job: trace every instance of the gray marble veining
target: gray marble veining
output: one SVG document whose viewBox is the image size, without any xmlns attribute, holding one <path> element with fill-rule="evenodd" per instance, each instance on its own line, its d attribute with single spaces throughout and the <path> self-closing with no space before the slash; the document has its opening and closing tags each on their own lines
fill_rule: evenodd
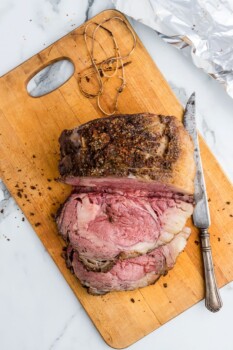
<svg viewBox="0 0 233 350">
<path fill-rule="evenodd" d="M 216 143 L 216 139 L 214 130 L 211 130 L 207 123 L 207 122 L 203 117 L 202 122 L 202 129 L 204 137 L 208 143 L 209 146 L 212 147 L 210 146 L 214 147 Z"/>
<path fill-rule="evenodd" d="M 186 104 L 189 97 L 188 95 L 187 97 L 187 93 L 185 89 L 186 88 L 176 86 L 173 82 L 169 81 L 168 82 L 168 83 L 174 93 L 184 108 Z"/>
<path fill-rule="evenodd" d="M 88 0 L 87 8 L 85 12 L 85 20 L 86 22 L 89 18 L 89 13 L 94 2 L 94 0 Z"/>
<path fill-rule="evenodd" d="M 49 0 L 47 1 L 51 4 L 53 11 L 58 12 L 59 12 L 59 5 L 61 2 L 61 0 Z"/>
<path fill-rule="evenodd" d="M 74 66 L 72 62 L 66 59 L 63 59 L 50 64 L 37 73 L 34 77 L 32 77 L 27 86 L 27 90 L 29 94 L 33 97 L 37 97 L 42 96 L 48 93 L 53 91 L 62 85 L 73 75 L 74 71 Z"/>
<path fill-rule="evenodd" d="M 50 347 L 49 346 L 49 350 L 57 349 L 56 348 L 57 346 L 60 341 L 63 337 L 65 335 L 66 331 L 74 319 L 77 315 L 77 312 L 75 312 L 66 322 L 64 325 L 64 326 L 58 335 L 52 343 Z"/>
<path fill-rule="evenodd" d="M 1 179 L 0 180 L 0 223 L 4 221 L 8 215 L 9 216 L 17 207 L 17 206 L 14 200 L 11 196 L 9 192 L 5 186 Z"/>
</svg>

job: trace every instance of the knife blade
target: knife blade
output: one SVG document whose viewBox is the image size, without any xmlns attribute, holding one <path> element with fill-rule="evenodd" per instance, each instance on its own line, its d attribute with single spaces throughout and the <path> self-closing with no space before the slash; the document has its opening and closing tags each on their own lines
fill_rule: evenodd
<svg viewBox="0 0 233 350">
<path fill-rule="evenodd" d="M 222 302 L 217 285 L 214 271 L 213 262 L 208 229 L 210 225 L 210 216 L 205 183 L 201 159 L 198 138 L 196 122 L 196 106 L 195 91 L 190 97 L 187 103 L 184 114 L 183 119 L 184 126 L 193 140 L 194 148 L 194 156 L 196 167 L 196 174 L 194 182 L 194 197 L 195 205 L 193 215 L 193 224 L 199 229 L 200 235 L 201 247 L 203 259 L 205 282 L 205 304 L 208 309 L 213 312 L 219 311 L 222 306 Z"/>
<path fill-rule="evenodd" d="M 184 115 L 184 125 L 186 129 L 190 135 L 193 141 L 194 145 L 194 155 L 196 167 L 196 174 L 194 182 L 195 191 L 194 194 L 195 203 L 196 203 L 194 211 L 193 216 L 194 225 L 199 228 L 207 229 L 210 225 L 210 217 L 207 196 L 206 189 L 203 172 L 202 164 L 200 154 L 198 138 L 196 122 L 195 113 L 196 106 L 195 103 L 195 92 L 190 97 L 187 103 Z"/>
</svg>

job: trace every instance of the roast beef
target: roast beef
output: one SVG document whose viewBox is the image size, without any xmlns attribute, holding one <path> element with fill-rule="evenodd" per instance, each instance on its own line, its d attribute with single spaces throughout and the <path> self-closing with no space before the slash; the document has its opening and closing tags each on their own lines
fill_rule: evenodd
<svg viewBox="0 0 233 350">
<path fill-rule="evenodd" d="M 75 186 L 87 186 L 91 188 L 109 189 L 167 191 L 179 192 L 193 194 L 193 182 L 195 170 L 193 155 L 193 145 L 190 137 L 179 120 L 174 117 L 145 113 L 133 115 L 121 115 L 97 119 L 93 120 L 74 129 L 63 131 L 59 139 L 60 143 L 61 158 L 59 166 L 62 181 Z"/>
<path fill-rule="evenodd" d="M 147 286 L 154 283 L 161 275 L 165 275 L 174 265 L 179 254 L 184 248 L 190 233 L 190 229 L 186 229 L 181 232 L 168 244 L 160 247 L 147 254 L 135 258 L 131 258 L 124 260 L 119 260 L 110 271 L 105 273 L 99 272 L 88 271 L 79 259 L 79 255 L 77 251 L 73 249 L 71 245 L 67 248 L 67 266 L 72 269 L 75 274 L 84 286 L 88 288 L 88 292 L 92 294 L 104 294 L 110 291 L 114 291 L 131 290 Z"/>
<path fill-rule="evenodd" d="M 79 253 L 79 259 L 83 262 L 87 269 L 95 271 L 108 271 L 119 258 L 124 259 L 143 254 L 169 242 L 184 228 L 187 219 L 192 213 L 193 209 L 193 205 L 177 198 L 171 198 L 161 197 L 155 193 L 152 197 L 145 196 L 145 193 L 132 192 L 128 192 L 120 194 L 112 194 L 91 192 L 93 193 L 73 193 L 64 204 L 57 221 L 59 230 L 62 235 L 72 246 Z"/>
<path fill-rule="evenodd" d="M 93 120 L 74 129 L 63 131 L 59 139 L 60 143 L 61 156 L 59 167 L 61 177 L 60 181 L 73 185 L 73 192 L 60 209 L 56 219 L 59 231 L 68 244 L 68 263 L 82 283 L 94 294 L 103 293 L 113 290 L 127 290 L 148 285 L 152 283 L 173 266 L 179 253 L 184 247 L 189 234 L 185 225 L 193 210 L 193 198 L 195 167 L 192 141 L 182 124 L 174 117 L 145 113 L 133 115 L 121 115 Z"/>
</svg>

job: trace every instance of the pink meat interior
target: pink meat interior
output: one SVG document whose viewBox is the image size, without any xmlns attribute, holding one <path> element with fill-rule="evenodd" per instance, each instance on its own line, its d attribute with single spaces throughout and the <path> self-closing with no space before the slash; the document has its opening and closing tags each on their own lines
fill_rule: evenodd
<svg viewBox="0 0 233 350">
<path fill-rule="evenodd" d="M 158 196 L 160 197 L 146 197 L 133 192 L 129 193 L 115 194 L 92 192 L 88 193 L 75 193 L 71 195 L 64 205 L 57 222 L 60 231 L 65 239 L 69 241 L 74 249 L 78 251 L 80 257 L 84 257 L 88 259 L 104 259 L 109 260 L 113 259 L 121 254 L 125 254 L 128 257 L 146 253 L 159 246 L 169 242 L 184 228 L 186 220 L 192 213 L 193 209 L 193 205 L 177 198 Z"/>
<path fill-rule="evenodd" d="M 106 273 L 100 273 L 91 271 L 87 271 L 83 264 L 80 262 L 78 254 L 70 245 L 67 250 L 68 258 L 68 265 L 73 269 L 75 274 L 84 285 L 89 288 L 89 292 L 93 294 L 102 294 L 112 290 L 128 290 L 142 287 L 155 282 L 160 276 L 164 274 L 173 267 L 178 256 L 185 246 L 191 230 L 186 229 L 178 234 L 171 242 L 164 246 L 158 248 L 147 254 L 133 258 L 122 260 L 118 260 L 111 270 Z"/>
</svg>

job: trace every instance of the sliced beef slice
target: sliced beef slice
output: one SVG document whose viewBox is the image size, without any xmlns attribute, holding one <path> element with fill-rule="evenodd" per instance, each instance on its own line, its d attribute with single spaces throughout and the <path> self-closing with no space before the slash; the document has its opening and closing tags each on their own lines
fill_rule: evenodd
<svg viewBox="0 0 233 350">
<path fill-rule="evenodd" d="M 80 260 L 82 260 L 87 269 L 95 271 L 107 271 L 116 263 L 117 259 L 125 259 L 144 254 L 154 249 L 171 241 L 177 234 L 183 230 L 187 219 L 192 213 L 194 204 L 183 201 L 178 198 L 150 197 L 141 196 L 137 193 L 127 193 L 119 194 L 95 193 L 73 193 L 64 204 L 57 219 L 58 228 L 65 240 L 71 243 L 72 247 L 78 252 Z"/>
<path fill-rule="evenodd" d="M 155 249 L 149 253 L 141 256 L 124 260 L 118 260 L 111 270 L 105 273 L 103 272 L 98 272 L 88 271 L 80 260 L 78 252 L 73 249 L 70 244 L 67 250 L 67 266 L 72 269 L 76 276 L 84 286 L 88 288 L 88 292 L 95 295 L 102 294 L 113 291 L 131 290 L 147 286 L 156 282 L 161 275 L 165 275 L 174 265 L 178 256 L 184 249 L 190 233 L 190 229 L 186 229 L 181 232 L 168 244 Z"/>
</svg>

